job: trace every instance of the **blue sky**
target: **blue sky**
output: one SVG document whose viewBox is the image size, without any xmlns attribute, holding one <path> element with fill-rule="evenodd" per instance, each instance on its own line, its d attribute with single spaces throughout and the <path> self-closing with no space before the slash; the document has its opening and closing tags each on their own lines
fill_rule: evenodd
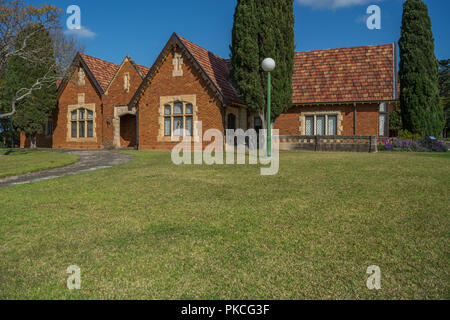
<svg viewBox="0 0 450 320">
<path fill-rule="evenodd" d="M 151 66 L 172 33 L 175 32 L 222 57 L 228 58 L 230 54 L 231 31 L 236 0 L 172 0 L 168 1 L 147 0 L 108 1 L 102 0 L 29 0 L 28 3 L 39 4 L 45 3 L 57 5 L 65 10 L 72 3 L 81 7 L 81 22 L 83 27 L 77 36 L 86 47 L 85 53 L 119 64 L 127 53 L 138 63 Z M 345 47 L 362 45 L 391 43 L 399 40 L 403 0 L 295 0 L 294 12 L 296 17 L 295 32 L 297 51 Z M 450 11 L 450 0 L 425 0 L 433 23 L 437 59 L 450 58 L 449 19 L 447 15 Z M 365 20 L 367 6 L 377 4 L 381 9 L 381 30 L 368 30 Z"/>
</svg>

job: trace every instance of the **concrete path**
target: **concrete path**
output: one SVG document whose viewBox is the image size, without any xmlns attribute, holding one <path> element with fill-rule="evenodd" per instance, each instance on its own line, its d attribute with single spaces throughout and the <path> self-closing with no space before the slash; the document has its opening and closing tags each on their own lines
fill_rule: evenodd
<svg viewBox="0 0 450 320">
<path fill-rule="evenodd" d="M 118 153 L 114 151 L 102 150 L 94 151 L 68 151 L 68 153 L 77 155 L 80 159 L 79 161 L 67 166 L 34 172 L 21 175 L 13 176 L 4 178 L 0 178 L 0 188 L 17 185 L 25 184 L 62 177 L 69 175 L 73 175 L 85 172 L 98 170 L 130 162 L 133 158 L 132 156 Z"/>
</svg>

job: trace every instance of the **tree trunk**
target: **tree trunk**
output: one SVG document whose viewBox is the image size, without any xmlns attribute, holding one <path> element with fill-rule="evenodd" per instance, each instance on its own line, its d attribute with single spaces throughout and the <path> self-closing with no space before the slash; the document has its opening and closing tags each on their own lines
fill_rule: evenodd
<svg viewBox="0 0 450 320">
<path fill-rule="evenodd" d="M 259 111 L 258 114 L 262 121 L 263 130 L 267 130 L 267 121 L 265 115 L 265 111 Z"/>
<path fill-rule="evenodd" d="M 36 135 L 34 135 L 30 137 L 30 148 L 32 149 L 36 149 Z"/>
</svg>

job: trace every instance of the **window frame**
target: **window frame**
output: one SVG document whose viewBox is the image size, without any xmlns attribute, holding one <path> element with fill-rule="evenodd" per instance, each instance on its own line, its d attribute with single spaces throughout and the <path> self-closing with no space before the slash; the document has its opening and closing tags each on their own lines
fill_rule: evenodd
<svg viewBox="0 0 450 320">
<path fill-rule="evenodd" d="M 328 121 L 328 116 L 324 115 L 316 115 L 315 118 L 315 135 L 319 136 L 323 136 L 327 135 Z M 319 128 L 320 127 L 323 132 L 323 134 L 319 134 L 318 132 Z M 319 126 L 319 119 L 322 120 L 323 120 L 323 124 L 322 124 Z"/>
<path fill-rule="evenodd" d="M 326 124 L 326 135 L 329 136 L 337 136 L 338 128 L 338 116 L 336 115 L 327 115 Z M 334 133 L 330 134 L 330 118 L 334 118 L 335 120 L 334 129 Z"/>
<path fill-rule="evenodd" d="M 96 118 L 95 105 L 91 104 L 92 105 L 79 105 L 69 106 L 68 113 L 68 128 L 67 141 L 78 142 L 97 142 L 96 133 Z"/>
<path fill-rule="evenodd" d="M 309 116 L 305 116 L 305 135 L 315 135 L 316 131 L 316 126 L 315 121 L 316 123 L 316 117 L 313 115 Z M 312 118 L 312 134 L 308 134 L 307 131 L 307 121 L 310 121 Z"/>
<path fill-rule="evenodd" d="M 337 112 L 331 111 L 325 111 L 323 112 L 310 112 L 302 113 L 300 120 L 304 122 L 304 125 L 300 128 L 302 133 L 307 136 L 340 136 L 340 126 L 342 119 L 340 115 L 340 112 L 336 111 Z M 318 135 L 318 121 L 319 117 L 324 119 L 323 131 L 323 135 Z M 336 134 L 329 134 L 329 128 L 330 130 L 329 122 L 329 118 L 335 118 L 335 126 L 334 130 Z M 312 119 L 313 123 L 311 124 L 313 125 L 312 130 L 313 134 L 307 134 L 307 121 Z"/>
<path fill-rule="evenodd" d="M 231 112 L 227 114 L 227 130 L 237 130 L 237 116 L 233 113 Z"/>
<path fill-rule="evenodd" d="M 165 103 L 163 106 L 163 137 L 168 138 L 175 138 L 194 137 L 194 103 L 189 102 L 177 100 L 170 103 Z M 177 122 L 175 120 L 180 118 L 182 119 L 181 130 L 182 128 L 182 134 L 176 134 L 176 130 L 175 126 Z M 187 123 L 187 119 L 191 119 L 191 128 L 189 136 L 186 133 Z M 167 134 L 166 119 L 170 119 L 170 134 Z M 181 105 L 181 113 L 175 113 L 175 107 Z M 190 106 L 190 112 L 188 112 L 188 106 Z M 166 111 L 170 108 L 170 114 Z"/>
<path fill-rule="evenodd" d="M 178 142 L 182 140 L 182 137 L 177 137 L 172 135 L 172 130 L 170 136 L 165 135 L 164 129 L 165 127 L 164 123 L 165 121 L 164 107 L 167 105 L 173 106 L 174 102 L 182 102 L 186 105 L 192 105 L 192 114 L 188 114 L 187 116 L 192 116 L 192 122 L 193 126 L 192 131 L 193 132 L 192 139 L 193 142 L 197 142 L 200 141 L 200 138 L 197 126 L 198 117 L 197 94 L 186 94 L 184 95 L 180 95 L 160 96 L 159 99 L 158 125 L 159 125 L 157 137 L 157 142 Z M 184 122 L 184 127 L 186 127 L 186 122 Z"/>
</svg>

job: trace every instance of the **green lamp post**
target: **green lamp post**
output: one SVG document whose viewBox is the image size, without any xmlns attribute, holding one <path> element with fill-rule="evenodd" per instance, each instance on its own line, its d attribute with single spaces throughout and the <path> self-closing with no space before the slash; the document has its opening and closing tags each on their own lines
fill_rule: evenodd
<svg viewBox="0 0 450 320">
<path fill-rule="evenodd" d="M 268 92 L 267 101 L 267 157 L 271 157 L 271 150 L 272 152 L 271 145 L 271 74 L 270 72 L 274 70 L 276 65 L 275 61 L 271 58 L 267 58 L 263 60 L 262 65 L 262 69 L 266 72 L 268 73 L 268 84 L 267 88 Z"/>
</svg>

